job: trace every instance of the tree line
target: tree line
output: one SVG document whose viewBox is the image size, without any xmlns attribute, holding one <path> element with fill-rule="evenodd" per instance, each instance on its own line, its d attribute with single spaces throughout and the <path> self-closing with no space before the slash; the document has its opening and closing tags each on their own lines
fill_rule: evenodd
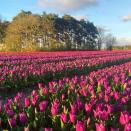
<svg viewBox="0 0 131 131">
<path fill-rule="evenodd" d="M 0 21 L 0 42 L 3 50 L 8 51 L 29 51 L 50 50 L 100 50 L 102 46 L 102 37 L 101 32 L 93 23 L 88 20 L 83 20 L 85 19 L 78 20 L 71 16 L 66 14 L 61 17 L 60 17 L 56 14 L 50 13 L 48 14 L 44 12 L 40 15 L 41 14 L 33 14 L 32 12 L 28 11 L 23 11 L 23 10 L 16 16 L 15 16 L 11 22 L 4 21 Z M 108 39 L 107 45 L 111 45 L 110 44 Z M 110 41 L 113 37 L 111 35 Z M 113 48 L 108 48 L 111 49 Z"/>
<path fill-rule="evenodd" d="M 119 46 L 121 45 L 117 45 L 112 48 L 115 50 L 131 50 L 131 45 L 125 45 L 121 46 L 123 45 Z"/>
</svg>

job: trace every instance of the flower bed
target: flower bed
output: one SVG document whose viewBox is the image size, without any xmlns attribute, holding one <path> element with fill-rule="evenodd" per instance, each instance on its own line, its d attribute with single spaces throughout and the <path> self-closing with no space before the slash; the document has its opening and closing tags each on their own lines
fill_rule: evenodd
<svg viewBox="0 0 131 131">
<path fill-rule="evenodd" d="M 63 130 L 67 131 L 71 130 L 82 131 L 88 131 L 86 130 L 95 131 L 93 130 L 100 131 L 130 131 L 131 127 L 131 66 L 131 62 L 127 62 L 129 63 L 122 64 L 118 66 L 113 66 L 109 68 L 100 69 L 92 72 L 88 75 L 75 76 L 72 78 L 65 77 L 58 81 L 51 81 L 48 85 L 44 85 L 40 83 L 38 83 L 39 90 L 33 90 L 29 96 L 25 96 L 24 93 L 19 93 L 12 99 L 10 99 L 0 107 L 0 126 L 1 130 L 4 129 L 8 129 L 13 131 L 18 130 L 24 130 L 36 131 L 40 130 L 49 131 L 59 131 Z"/>
<path fill-rule="evenodd" d="M 70 77 L 77 75 L 89 73 L 91 71 L 95 70 L 109 66 L 116 64 L 120 64 L 131 60 L 131 53 L 129 52 L 116 52 L 116 54 L 107 52 L 100 52 L 94 53 L 88 52 L 79 52 L 75 54 L 74 52 L 74 54 L 70 52 L 69 54 L 65 53 L 61 54 L 61 56 L 60 57 L 60 53 L 54 53 L 53 52 L 52 57 L 48 53 L 43 55 L 43 53 L 37 54 L 28 54 L 27 56 L 23 54 L 17 55 L 19 54 L 8 55 L 2 54 L 0 58 L 0 77 L 0 87 L 10 89 L 8 88 L 18 89 L 26 86 L 35 86 L 33 85 L 39 82 L 44 82 L 46 83 L 50 81 L 55 79 L 59 79 L 65 76 Z M 98 57 L 96 54 L 98 53 Z M 88 54 L 91 53 L 91 55 Z"/>
</svg>

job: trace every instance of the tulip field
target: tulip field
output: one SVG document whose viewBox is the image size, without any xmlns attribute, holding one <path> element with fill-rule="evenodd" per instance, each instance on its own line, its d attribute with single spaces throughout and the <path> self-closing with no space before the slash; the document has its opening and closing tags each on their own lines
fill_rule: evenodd
<svg viewBox="0 0 131 131">
<path fill-rule="evenodd" d="M 131 131 L 131 51 L 72 51 L 68 52 L 51 52 L 19 53 L 0 53 L 0 131 L 73 131 Z M 4 93 L 6 94 L 6 99 L 4 94 Z"/>
</svg>

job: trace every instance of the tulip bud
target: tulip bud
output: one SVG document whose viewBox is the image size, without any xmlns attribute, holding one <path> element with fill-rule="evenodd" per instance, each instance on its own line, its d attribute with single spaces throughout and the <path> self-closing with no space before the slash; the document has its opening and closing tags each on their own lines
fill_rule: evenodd
<svg viewBox="0 0 131 131">
<path fill-rule="evenodd" d="M 42 83 L 38 83 L 38 88 L 41 89 L 42 87 Z"/>
<path fill-rule="evenodd" d="M 127 124 L 126 124 L 124 128 L 124 131 L 131 131 L 131 123 Z"/>
<path fill-rule="evenodd" d="M 70 120 L 74 125 L 76 121 L 76 115 L 71 113 L 69 114 Z"/>
<path fill-rule="evenodd" d="M 57 107 L 53 106 L 51 108 L 51 112 L 53 116 L 58 115 L 59 109 Z"/>
<path fill-rule="evenodd" d="M 61 99 L 62 97 L 62 102 L 65 98 L 65 94 L 62 94 Z"/>
<path fill-rule="evenodd" d="M 13 127 L 17 126 L 16 125 L 16 118 L 10 118 L 8 121 L 10 126 Z"/>
<path fill-rule="evenodd" d="M 104 123 L 99 123 L 101 124 L 96 123 L 95 125 L 96 127 L 96 131 L 106 131 L 106 129 L 104 125 L 102 124 Z"/>
<path fill-rule="evenodd" d="M 51 128 L 44 128 L 44 130 L 42 131 L 53 131 L 53 129 Z"/>
<path fill-rule="evenodd" d="M 78 105 L 75 104 L 71 105 L 71 112 L 72 114 L 76 114 L 77 112 L 77 106 Z"/>
<path fill-rule="evenodd" d="M 86 131 L 86 127 L 85 123 L 81 121 L 77 121 L 76 127 L 76 131 Z"/>
<path fill-rule="evenodd" d="M 69 122 L 68 121 L 68 117 L 67 114 L 63 113 L 62 112 L 61 117 L 62 121 L 65 123 Z"/>
<path fill-rule="evenodd" d="M 25 107 L 29 107 L 30 105 L 30 99 L 29 98 L 25 98 Z"/>
<path fill-rule="evenodd" d="M 111 131 L 120 131 L 119 128 L 115 129 L 116 128 L 111 128 Z"/>
<path fill-rule="evenodd" d="M 121 112 L 120 119 L 121 120 L 119 120 L 122 125 L 124 125 L 128 123 L 130 118 L 129 113 L 125 111 L 123 112 Z"/>
<path fill-rule="evenodd" d="M 85 109 L 88 114 L 91 112 L 91 108 L 92 108 L 91 104 L 85 104 Z"/>
<path fill-rule="evenodd" d="M 21 124 L 26 124 L 28 120 L 27 115 L 23 112 L 21 113 L 19 113 L 19 119 Z"/>
<path fill-rule="evenodd" d="M 43 93 L 44 95 L 48 94 L 48 88 L 46 87 L 43 88 Z"/>
<path fill-rule="evenodd" d="M 29 127 L 25 127 L 24 130 L 25 131 L 30 131 Z"/>
<path fill-rule="evenodd" d="M 14 115 L 14 111 L 10 109 L 11 110 L 7 110 L 7 114 L 9 117 L 13 117 Z"/>
<path fill-rule="evenodd" d="M 47 107 L 48 103 L 48 101 L 42 101 L 39 105 L 40 111 L 43 112 L 44 112 Z"/>
</svg>

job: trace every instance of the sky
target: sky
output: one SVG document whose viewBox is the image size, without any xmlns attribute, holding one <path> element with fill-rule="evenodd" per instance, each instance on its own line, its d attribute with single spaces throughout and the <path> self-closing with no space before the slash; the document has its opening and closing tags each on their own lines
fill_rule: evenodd
<svg viewBox="0 0 131 131">
<path fill-rule="evenodd" d="M 92 22 L 97 26 L 99 26 L 103 28 L 108 32 L 113 34 L 121 43 L 122 44 L 131 44 L 131 0 L 1 0 L 0 3 L 0 15 L 3 19 L 11 21 L 13 17 L 17 15 L 21 10 L 30 11 L 34 13 L 41 13 L 45 11 L 45 12 L 50 13 L 57 13 L 58 15 L 69 14 L 73 16 L 78 19 L 84 18 L 87 19 Z"/>
</svg>

